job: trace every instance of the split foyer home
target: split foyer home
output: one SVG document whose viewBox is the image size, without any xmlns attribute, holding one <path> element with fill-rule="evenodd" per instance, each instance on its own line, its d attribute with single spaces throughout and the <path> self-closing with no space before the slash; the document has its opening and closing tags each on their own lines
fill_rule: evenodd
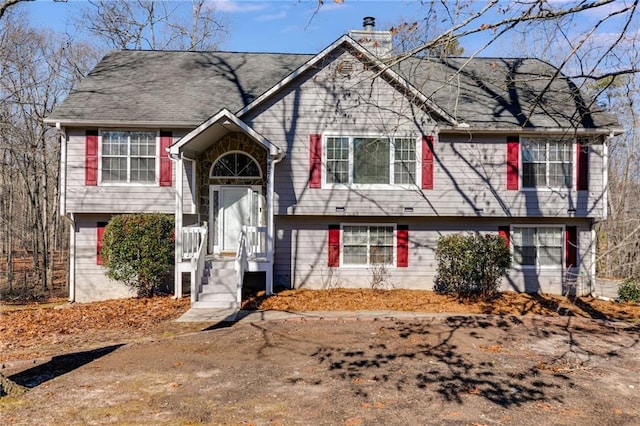
<svg viewBox="0 0 640 426">
<path fill-rule="evenodd" d="M 194 306 L 237 306 L 243 285 L 250 281 L 271 293 L 276 288 L 369 287 L 376 265 L 385 265 L 385 278 L 397 288 L 432 289 L 437 266 L 434 255 L 437 239 L 444 234 L 473 232 L 502 234 L 513 253 L 513 265 L 502 285 L 504 290 L 551 293 L 587 292 L 595 273 L 596 237 L 594 225 L 607 215 L 607 140 L 622 130 L 615 118 L 604 112 L 553 66 L 532 58 L 447 58 L 411 57 L 398 61 L 391 47 L 391 32 L 376 31 L 369 17 L 363 29 L 349 32 L 316 54 L 155 51 L 116 51 L 109 53 L 45 121 L 61 130 L 61 212 L 70 223 L 70 300 L 87 301 L 130 296 L 130 289 L 105 277 L 100 255 L 102 233 L 112 214 L 159 212 L 175 215 L 175 295 L 190 294 Z"/>
</svg>

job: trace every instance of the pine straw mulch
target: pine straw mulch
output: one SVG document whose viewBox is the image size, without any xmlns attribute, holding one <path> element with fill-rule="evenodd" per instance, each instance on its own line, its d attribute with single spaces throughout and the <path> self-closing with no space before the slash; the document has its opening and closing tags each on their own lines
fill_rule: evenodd
<svg viewBox="0 0 640 426">
<path fill-rule="evenodd" d="M 108 345 L 202 330 L 202 324 L 173 322 L 191 306 L 189 298 L 175 300 L 170 297 L 155 297 L 149 299 L 139 298 L 125 299 L 83 304 L 61 304 L 57 306 L 33 304 L 20 306 L 0 305 L 0 362 L 11 360 L 22 360 L 71 352 Z M 242 305 L 243 309 L 295 311 L 406 311 L 461 314 L 533 315 L 554 316 L 574 316 L 609 320 L 640 321 L 640 305 L 602 301 L 587 297 L 571 299 L 556 296 L 503 293 L 490 302 L 463 300 L 429 291 L 403 290 L 333 289 L 329 290 L 287 290 L 267 298 L 263 292 L 248 296 Z"/>
<path fill-rule="evenodd" d="M 356 311 L 361 310 L 384 311 L 410 311 L 432 313 L 473 314 L 518 315 L 567 316 L 612 320 L 640 321 L 640 305 L 600 300 L 590 297 L 569 298 L 557 296 L 508 292 L 502 293 L 496 298 L 487 302 L 479 300 L 462 300 L 453 296 L 438 294 L 432 291 L 412 290 L 331 289 L 329 290 L 285 290 L 272 297 L 266 297 L 264 292 L 249 296 L 242 305 L 244 309 L 295 311 Z"/>
<path fill-rule="evenodd" d="M 99 344 L 118 343 L 158 334 L 172 333 L 180 329 L 171 321 L 177 318 L 190 307 L 190 298 L 175 300 L 170 297 L 153 297 L 112 300 L 93 303 L 58 304 L 58 306 L 34 304 L 24 305 L 19 308 L 14 305 L 0 305 L 0 361 L 33 358 L 53 354 L 79 350 Z"/>
</svg>

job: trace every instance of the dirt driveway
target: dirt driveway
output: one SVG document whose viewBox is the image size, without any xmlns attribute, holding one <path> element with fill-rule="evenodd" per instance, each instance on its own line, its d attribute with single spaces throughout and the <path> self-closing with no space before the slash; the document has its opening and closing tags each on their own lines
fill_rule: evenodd
<svg viewBox="0 0 640 426">
<path fill-rule="evenodd" d="M 640 325 L 563 317 L 437 316 L 418 320 L 338 320 L 241 322 L 181 336 L 109 347 L 100 350 L 59 357 L 10 377 L 33 388 L 25 395 L 0 399 L 2 424 L 305 424 L 367 425 L 372 424 L 505 424 L 640 425 Z"/>
</svg>

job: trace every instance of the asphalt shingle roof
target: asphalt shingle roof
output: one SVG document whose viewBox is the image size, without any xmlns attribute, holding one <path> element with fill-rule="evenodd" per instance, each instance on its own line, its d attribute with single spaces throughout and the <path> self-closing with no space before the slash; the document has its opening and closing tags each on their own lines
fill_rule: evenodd
<svg viewBox="0 0 640 426">
<path fill-rule="evenodd" d="M 189 126 L 198 125 L 223 108 L 238 111 L 311 59 L 315 55 L 259 53 L 147 51 L 115 51 L 108 54 L 48 118 L 48 122 L 174 123 Z M 431 101 L 458 121 L 466 123 L 475 128 L 500 129 L 536 128 L 541 129 L 571 128 L 575 124 L 582 128 L 619 127 L 616 119 L 583 99 L 573 83 L 561 75 L 554 79 L 557 69 L 537 59 L 463 58 L 450 58 L 445 61 L 410 58 L 392 68 L 426 95 Z"/>
<path fill-rule="evenodd" d="M 186 125 L 198 125 L 224 107 L 235 112 L 269 89 L 314 55 L 253 53 L 152 51 L 113 51 L 106 55 L 78 86 L 49 117 L 47 121 L 64 121 L 68 120 L 108 122 L 146 122 L 179 123 Z"/>
</svg>

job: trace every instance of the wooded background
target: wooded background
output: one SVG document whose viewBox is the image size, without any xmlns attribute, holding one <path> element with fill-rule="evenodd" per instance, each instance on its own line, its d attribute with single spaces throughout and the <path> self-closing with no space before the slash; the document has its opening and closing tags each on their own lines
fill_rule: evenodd
<svg viewBox="0 0 640 426">
<path fill-rule="evenodd" d="M 93 1 L 66 4 L 77 18 L 73 35 L 32 27 L 25 13 L 25 0 L 3 0 L 0 6 L 0 299 L 39 299 L 67 295 L 66 269 L 69 225 L 59 214 L 60 136 L 56 129 L 44 125 L 43 120 L 109 49 L 214 50 L 228 34 L 227 25 L 211 1 L 197 0 L 178 2 L 135 0 Z M 445 1 L 420 1 L 423 14 L 410 20 L 400 17 L 394 22 L 379 22 L 377 29 L 392 29 L 398 62 L 411 55 L 438 56 L 449 55 L 482 56 L 484 48 L 498 43 L 506 56 L 538 57 L 554 65 L 573 80 L 588 97 L 618 117 L 626 132 L 610 140 L 608 219 L 598 224 L 598 275 L 610 277 L 640 277 L 640 20 L 638 16 L 638 1 L 582 1 L 550 2 L 543 0 L 501 2 Z M 461 38 L 479 33 L 488 34 L 486 45 L 476 51 L 467 51 Z M 599 18 L 596 25 L 585 28 L 578 24 L 583 17 L 595 13 Z M 319 0 L 316 8 L 326 7 L 327 0 Z M 341 4 L 350 0 L 332 0 Z"/>
</svg>

